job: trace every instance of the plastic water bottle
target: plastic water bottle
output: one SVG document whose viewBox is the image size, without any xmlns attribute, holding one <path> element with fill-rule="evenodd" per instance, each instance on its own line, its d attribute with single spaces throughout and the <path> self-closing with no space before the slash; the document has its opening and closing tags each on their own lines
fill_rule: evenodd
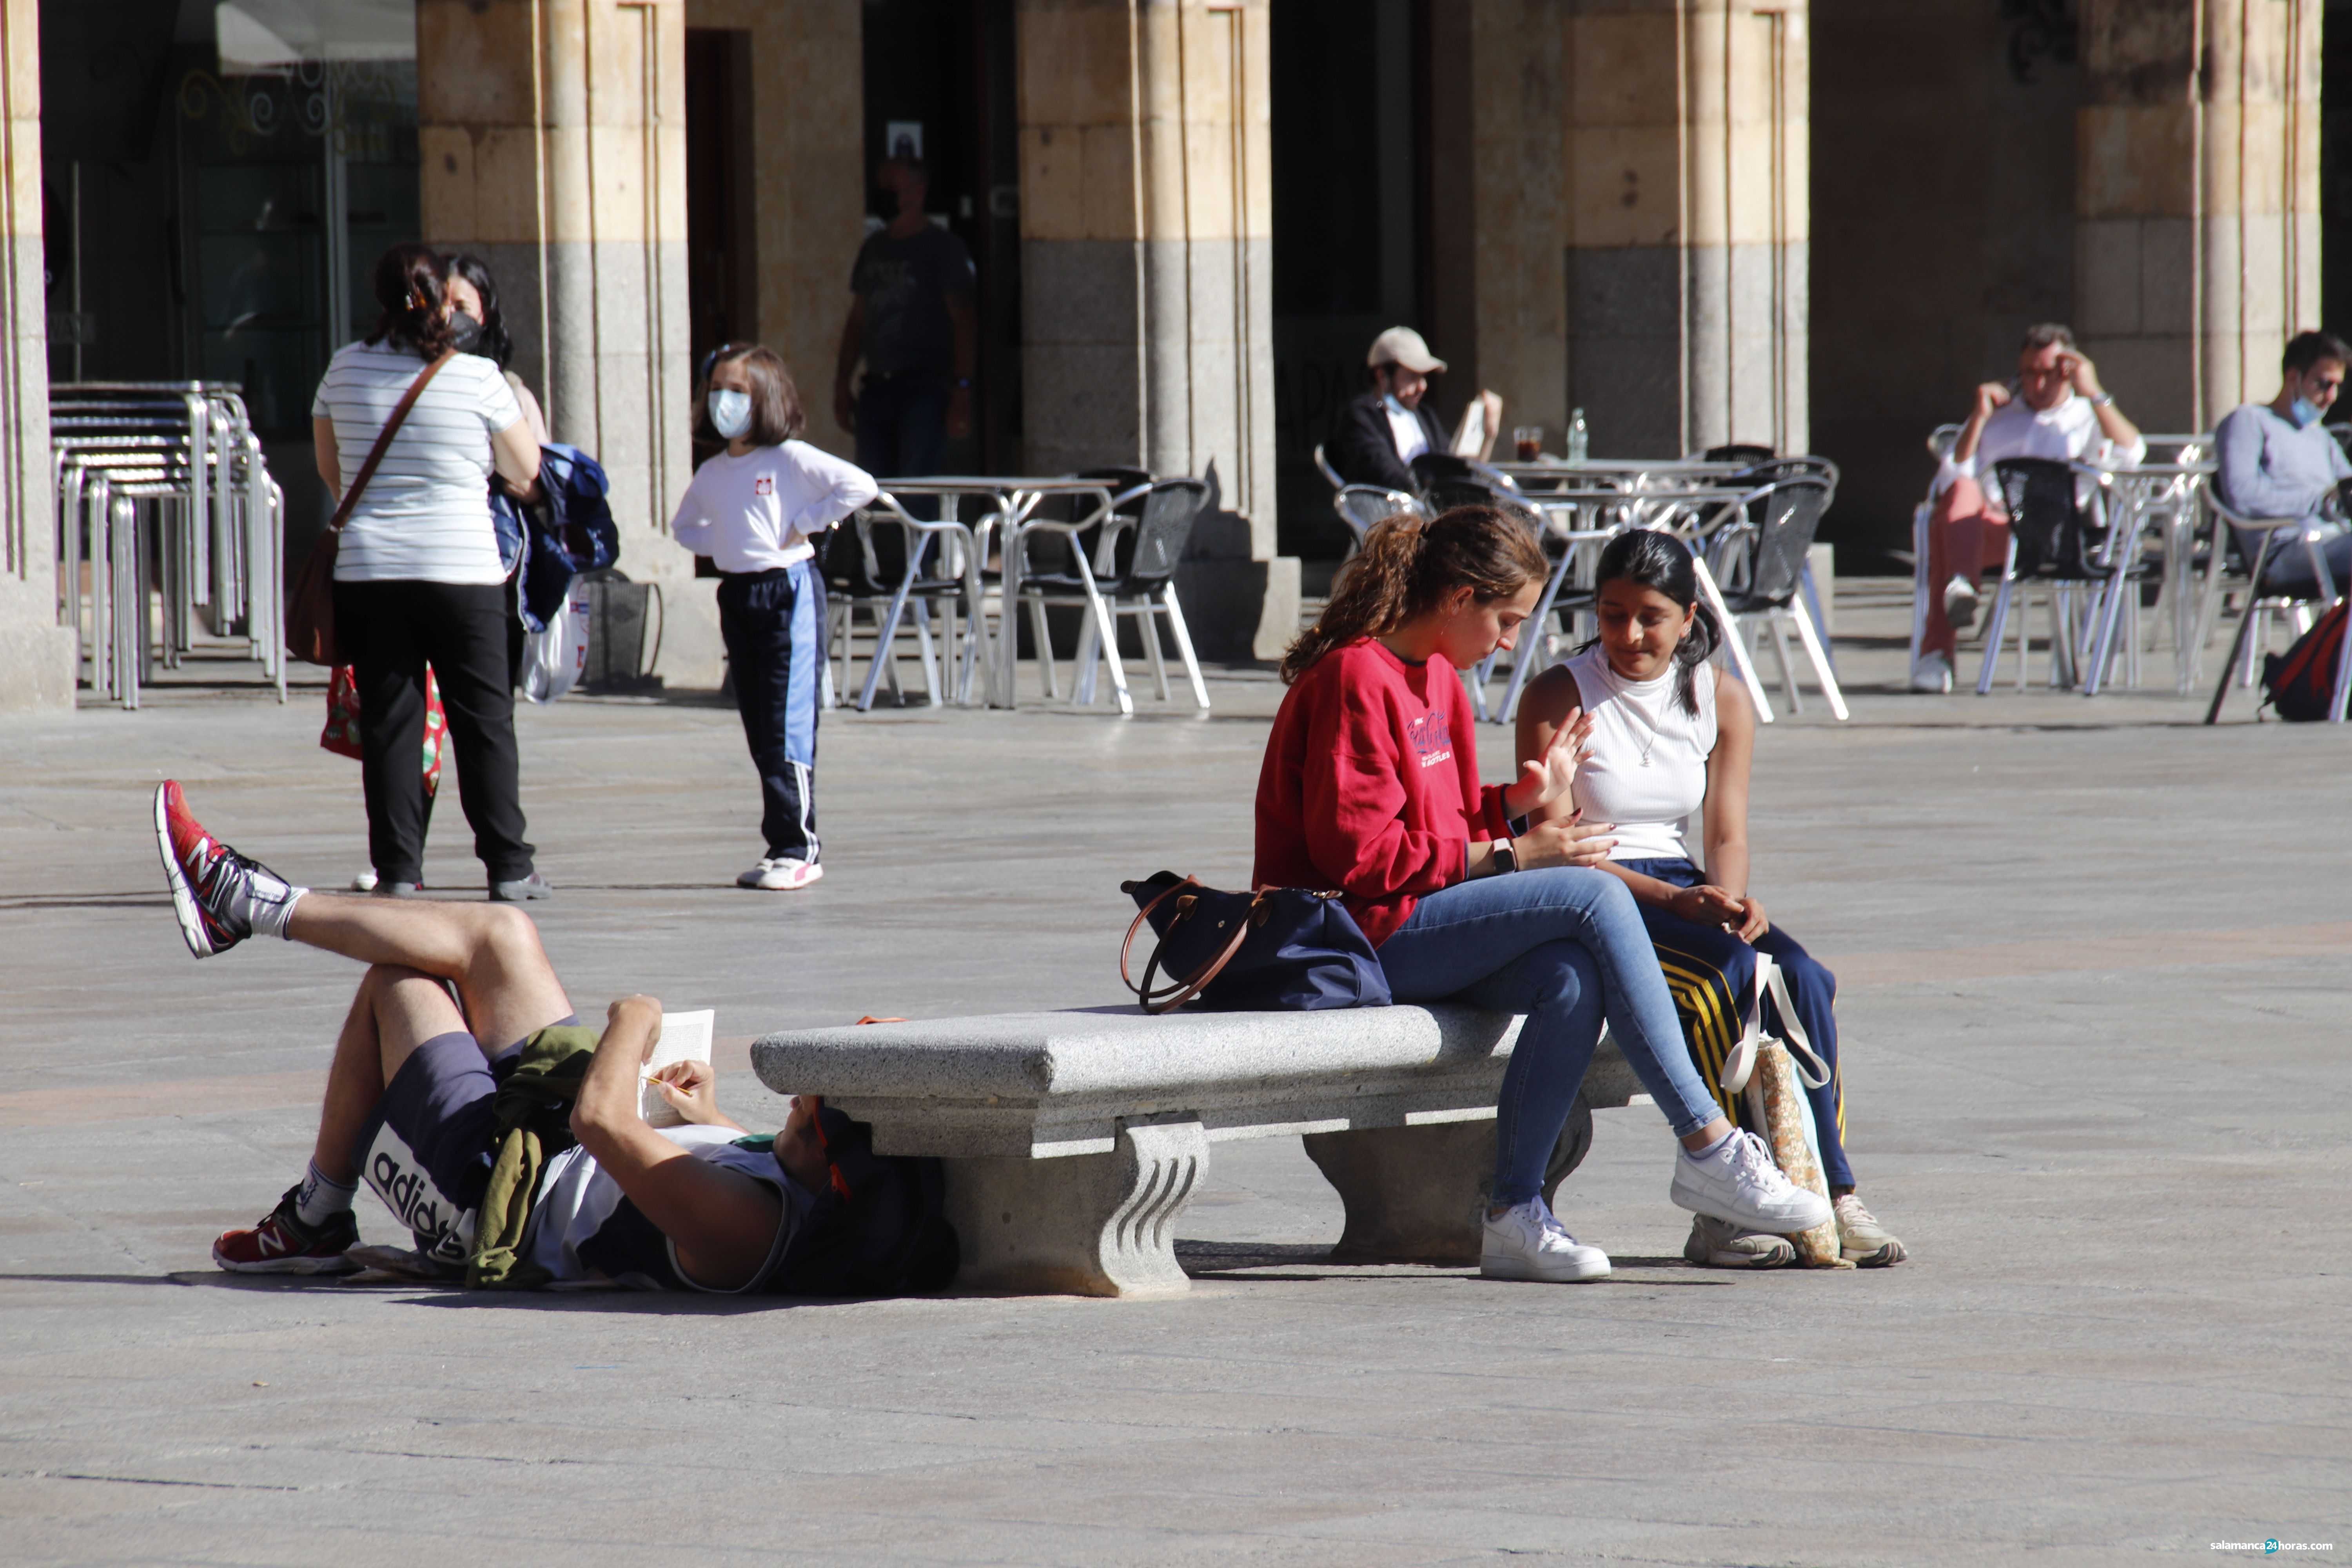
<svg viewBox="0 0 2352 1568">
<path fill-rule="evenodd" d="M 1566 461 L 1572 465 L 1581 465 L 1589 458 L 1589 430 L 1583 409 L 1578 407 L 1573 409 L 1566 437 Z"/>
</svg>

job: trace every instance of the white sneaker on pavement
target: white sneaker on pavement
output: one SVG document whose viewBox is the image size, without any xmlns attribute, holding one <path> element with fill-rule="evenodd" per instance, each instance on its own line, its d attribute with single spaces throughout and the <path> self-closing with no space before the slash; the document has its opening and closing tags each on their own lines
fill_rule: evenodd
<svg viewBox="0 0 2352 1568">
<path fill-rule="evenodd" d="M 1480 1274 L 1488 1279 L 1552 1282 L 1582 1282 L 1608 1278 L 1611 1271 L 1610 1258 L 1601 1248 L 1579 1244 L 1554 1215 L 1540 1195 L 1485 1219 Z"/>
<path fill-rule="evenodd" d="M 1861 1267 L 1885 1267 L 1904 1260 L 1907 1254 L 1903 1243 L 1884 1228 L 1855 1194 L 1849 1193 L 1833 1200 L 1843 1258 Z"/>
<path fill-rule="evenodd" d="M 1705 1215 L 1696 1215 L 1683 1251 L 1686 1260 L 1698 1266 L 1730 1268 L 1759 1268 L 1781 1267 L 1796 1262 L 1795 1246 L 1785 1237 L 1747 1230 Z"/>
<path fill-rule="evenodd" d="M 1912 691 L 1928 694 L 1948 694 L 1953 689 L 1953 673 L 1951 665 L 1941 653 L 1928 652 L 1921 655 L 1912 672 L 1910 683 Z"/>
<path fill-rule="evenodd" d="M 1963 575 L 1954 574 L 1943 589 L 1943 599 L 1947 618 L 1957 633 L 1965 634 L 1974 626 L 1979 605 L 1979 595 L 1977 586 Z"/>
<path fill-rule="evenodd" d="M 1729 1223 L 1741 1229 L 1791 1236 L 1829 1222 L 1834 1213 L 1827 1197 L 1794 1185 L 1778 1167 L 1768 1147 L 1752 1131 L 1736 1131 L 1704 1156 L 1678 1147 L 1670 1193 L 1672 1203 L 1687 1210 Z"/>
<path fill-rule="evenodd" d="M 824 872 L 821 865 L 787 858 L 766 858 L 737 878 L 738 886 L 763 890 L 797 890 L 807 887 L 822 878 Z"/>
</svg>

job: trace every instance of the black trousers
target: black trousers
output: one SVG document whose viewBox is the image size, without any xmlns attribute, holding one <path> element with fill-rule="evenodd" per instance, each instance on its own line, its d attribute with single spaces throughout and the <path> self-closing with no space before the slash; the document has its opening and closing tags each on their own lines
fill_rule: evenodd
<svg viewBox="0 0 2352 1568">
<path fill-rule="evenodd" d="M 789 567 L 726 576 L 717 590 L 721 628 L 740 713 L 763 795 L 762 827 L 769 858 L 790 858 L 814 864 L 821 858 L 813 805 L 818 685 L 824 652 L 825 602 L 823 577 L 811 562 Z"/>
<path fill-rule="evenodd" d="M 435 672 L 453 747 L 464 813 L 475 834 L 475 849 L 492 882 L 528 878 L 534 867 L 519 795 L 519 763 L 508 639 L 508 591 L 504 585 L 461 585 L 422 581 L 336 583 L 336 630 L 360 693 L 363 774 L 372 862 L 382 881 L 418 881 L 427 807 L 418 762 L 423 737 L 427 666 Z"/>
</svg>

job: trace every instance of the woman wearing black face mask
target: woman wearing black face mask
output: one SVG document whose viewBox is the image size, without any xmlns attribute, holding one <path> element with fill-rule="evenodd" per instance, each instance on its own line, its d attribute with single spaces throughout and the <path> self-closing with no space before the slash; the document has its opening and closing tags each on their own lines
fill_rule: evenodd
<svg viewBox="0 0 2352 1568">
<path fill-rule="evenodd" d="M 537 442 L 543 444 L 550 439 L 544 416 L 532 392 L 510 367 L 512 340 L 504 323 L 495 280 L 485 264 L 470 255 L 459 254 L 448 258 L 444 297 L 454 346 L 460 353 L 479 355 L 497 364 L 520 405 Z"/>
</svg>

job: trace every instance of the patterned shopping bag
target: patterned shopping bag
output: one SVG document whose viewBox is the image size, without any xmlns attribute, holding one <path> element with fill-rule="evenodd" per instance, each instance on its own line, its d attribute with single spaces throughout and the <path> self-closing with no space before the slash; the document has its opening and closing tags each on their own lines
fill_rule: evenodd
<svg viewBox="0 0 2352 1568">
<path fill-rule="evenodd" d="M 361 704 L 352 668 L 341 664 L 332 669 L 328 694 L 328 716 L 319 742 L 322 749 L 357 760 L 363 755 L 361 734 Z M 428 666 L 425 718 L 421 753 L 421 764 L 427 797 L 436 795 L 446 729 L 446 716 L 437 692 L 437 680 Z"/>
</svg>

